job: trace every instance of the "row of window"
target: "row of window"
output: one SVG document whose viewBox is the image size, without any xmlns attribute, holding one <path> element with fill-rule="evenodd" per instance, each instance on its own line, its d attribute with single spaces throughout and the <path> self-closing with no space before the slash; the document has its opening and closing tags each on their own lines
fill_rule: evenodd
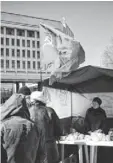
<svg viewBox="0 0 113 163">
<path fill-rule="evenodd" d="M 5 38 L 1 37 L 1 45 L 4 45 L 4 41 L 5 41 L 4 39 L 6 39 L 6 45 L 9 46 L 9 45 L 14 46 L 14 45 L 18 46 L 22 45 L 20 46 L 26 47 L 24 46 L 31 47 L 35 48 L 35 47 L 39 48 L 40 44 L 39 41 L 33 41 L 35 40 L 31 41 L 33 40 L 29 41 L 31 40 L 26 40 L 26 43 L 25 40 L 15 39 L 12 38 L 10 42 L 10 38 Z M 37 45 L 36 46 L 36 44 L 37 44 Z"/>
<path fill-rule="evenodd" d="M 27 61 L 23 61 L 17 60 L 18 61 L 12 60 L 11 65 L 11 67 L 15 69 L 17 67 L 17 69 L 20 69 L 22 64 L 22 69 L 26 69 L 26 65 L 28 69 L 32 69 L 30 68 L 36 69 L 40 69 L 40 62 L 38 61 L 39 62 L 32 61 L 34 62 L 29 61 L 25 62 Z M 9 60 L 6 60 L 6 68 L 10 68 L 10 64 Z M 1 68 L 4 68 L 4 62 L 5 62 L 2 58 L 1 60 Z M 37 62 L 37 66 L 36 64 Z M 16 65 L 17 65 L 18 66 L 16 66 Z M 31 66 L 32 66 L 32 67 L 31 68 Z"/>
<path fill-rule="evenodd" d="M 39 59 L 40 57 L 40 51 L 36 51 L 32 50 L 34 51 L 26 50 L 28 51 L 23 50 L 21 51 L 20 49 L 14 50 L 16 49 L 11 49 L 11 51 L 12 57 L 16 57 L 14 56 L 20 57 L 21 52 L 22 53 L 22 57 L 25 58 L 27 54 L 28 59 L 29 58 L 35 58 Z M 9 50 L 10 49 L 6 48 L 6 56 L 9 57 L 9 53 L 10 55 L 9 51 Z M 1 55 L 3 58 L 4 54 L 4 50 L 5 49 L 1 48 Z M 37 56 L 37 57 L 36 58 L 36 56 Z"/>
<path fill-rule="evenodd" d="M 25 30 L 23 29 L 16 29 L 16 35 L 19 36 L 25 37 Z M 7 28 L 6 26 L 6 34 L 9 35 L 15 35 L 15 29 L 13 28 Z M 27 37 L 31 37 L 34 38 L 35 36 L 35 31 L 29 30 L 27 30 Z M 4 27 L 1 27 L 1 34 L 4 34 L 4 29 L 5 31 Z M 40 36 L 39 32 L 36 32 L 36 37 L 39 38 Z"/>
</svg>

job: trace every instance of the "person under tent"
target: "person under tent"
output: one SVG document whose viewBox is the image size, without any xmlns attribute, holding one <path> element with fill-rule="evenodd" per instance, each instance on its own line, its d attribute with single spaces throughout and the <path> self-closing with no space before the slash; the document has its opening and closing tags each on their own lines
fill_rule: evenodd
<svg viewBox="0 0 113 163">
<path fill-rule="evenodd" d="M 105 123 L 106 117 L 107 119 L 106 112 L 100 107 L 102 103 L 102 101 L 99 97 L 95 97 L 94 99 L 93 97 L 92 106 L 92 107 L 87 110 L 84 123 L 85 123 L 85 132 L 88 133 L 93 132 L 97 130 L 101 130 L 104 131 Z"/>
</svg>

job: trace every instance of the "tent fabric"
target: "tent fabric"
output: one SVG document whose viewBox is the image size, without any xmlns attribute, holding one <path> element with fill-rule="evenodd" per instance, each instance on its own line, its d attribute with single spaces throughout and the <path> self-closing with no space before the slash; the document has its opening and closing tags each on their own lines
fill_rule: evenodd
<svg viewBox="0 0 113 163">
<path fill-rule="evenodd" d="M 50 79 L 48 79 L 43 82 L 44 86 L 50 87 L 58 89 L 64 89 L 74 91 L 77 89 L 77 91 L 84 90 L 83 92 L 92 92 L 98 91 L 103 92 L 101 91 L 109 92 L 107 91 L 113 92 L 113 85 L 112 87 L 113 79 L 113 70 L 109 69 L 107 69 L 99 67 L 92 66 L 88 65 L 90 66 L 87 66 L 80 68 L 75 71 L 71 72 L 67 77 L 65 77 L 58 81 L 54 83 L 50 86 L 48 80 Z M 90 86 L 93 82 L 93 86 L 94 87 Z M 96 84 L 97 82 L 98 84 L 98 85 Z"/>
<path fill-rule="evenodd" d="M 113 92 L 113 78 L 105 76 L 100 77 L 95 79 L 92 79 L 88 81 L 75 85 L 77 86 L 72 85 L 70 91 L 74 92 L 78 91 L 76 92 L 83 93 L 91 93 L 106 92 Z"/>
</svg>

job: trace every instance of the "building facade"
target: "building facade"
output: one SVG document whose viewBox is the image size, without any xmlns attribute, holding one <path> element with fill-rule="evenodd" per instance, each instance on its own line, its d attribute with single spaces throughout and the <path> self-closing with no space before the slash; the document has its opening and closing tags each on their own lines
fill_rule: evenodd
<svg viewBox="0 0 113 163">
<path fill-rule="evenodd" d="M 31 82 L 35 82 L 42 79 L 42 78 L 46 78 L 49 74 L 47 74 L 44 72 L 40 72 L 40 31 L 39 26 L 40 22 L 48 24 L 63 32 L 72 37 L 74 37 L 73 33 L 72 32 L 68 26 L 64 27 L 62 23 L 59 21 L 28 16 L 10 13 L 2 12 L 1 15 L 1 57 L 0 55 L 1 63 L 1 81 L 4 82 L 17 82 L 15 81 L 24 82 L 22 81 L 27 82 L 27 81 Z"/>
</svg>

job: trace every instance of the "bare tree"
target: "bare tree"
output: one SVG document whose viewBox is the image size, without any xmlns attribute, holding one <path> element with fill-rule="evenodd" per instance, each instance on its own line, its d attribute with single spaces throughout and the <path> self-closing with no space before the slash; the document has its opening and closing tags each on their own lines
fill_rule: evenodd
<svg viewBox="0 0 113 163">
<path fill-rule="evenodd" d="M 110 43 L 111 44 L 107 46 L 103 54 L 102 55 L 102 67 L 113 69 L 113 36 Z"/>
</svg>

